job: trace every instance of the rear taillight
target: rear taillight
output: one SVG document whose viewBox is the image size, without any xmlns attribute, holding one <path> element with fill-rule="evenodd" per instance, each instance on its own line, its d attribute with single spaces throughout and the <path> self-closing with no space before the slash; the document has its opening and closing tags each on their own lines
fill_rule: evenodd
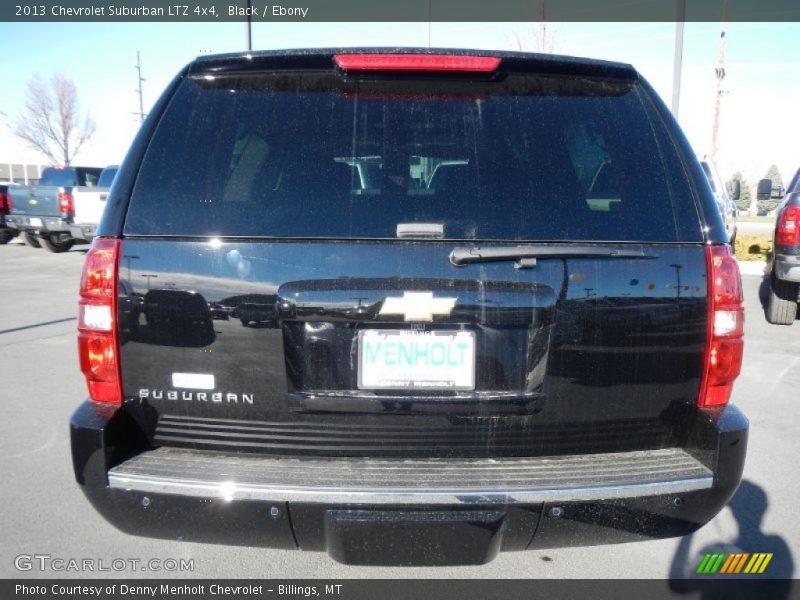
<svg viewBox="0 0 800 600">
<path fill-rule="evenodd" d="M 10 202 L 10 194 L 4 192 L 0 192 L 0 211 L 9 211 L 9 213 L 11 209 Z"/>
<path fill-rule="evenodd" d="M 119 370 L 118 349 L 116 330 L 117 279 L 119 248 L 120 240 L 105 238 L 95 238 L 85 260 L 80 288 L 78 327 L 78 344 L 81 369 L 86 378 L 90 398 L 96 402 L 122 404 L 122 395 Z"/>
<path fill-rule="evenodd" d="M 794 246 L 800 244 L 800 234 L 797 229 L 800 224 L 800 206 L 786 206 L 781 211 L 778 217 L 776 225 L 775 241 L 776 245 L 787 246 Z"/>
<path fill-rule="evenodd" d="M 501 62 L 501 58 L 482 56 L 468 56 L 433 54 L 336 54 L 333 58 L 337 66 L 346 71 L 418 71 L 441 72 L 482 72 L 487 73 L 495 71 Z"/>
<path fill-rule="evenodd" d="M 740 372 L 742 361 L 744 316 L 742 286 L 738 265 L 728 245 L 707 246 L 708 298 L 709 316 L 707 342 L 698 405 L 702 408 L 711 408 L 728 404 L 734 383 Z"/>
<path fill-rule="evenodd" d="M 74 200 L 72 194 L 67 192 L 62 192 L 58 194 L 58 199 L 59 211 L 66 216 L 74 216 Z"/>
</svg>

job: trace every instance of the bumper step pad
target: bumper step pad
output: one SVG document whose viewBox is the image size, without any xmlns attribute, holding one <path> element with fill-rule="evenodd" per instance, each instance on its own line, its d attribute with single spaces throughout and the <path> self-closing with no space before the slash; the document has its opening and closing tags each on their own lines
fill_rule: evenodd
<svg viewBox="0 0 800 600">
<path fill-rule="evenodd" d="M 162 447 L 141 454 L 111 469 L 108 474 L 109 486 L 116 489 L 230 500 L 248 500 L 357 504 L 445 504 L 476 505 L 605 499 L 679 493 L 712 488 L 712 471 L 681 448 L 570 456 L 491 459 L 377 459 L 355 458 L 316 459 L 280 458 L 247 454 L 227 454 Z"/>
</svg>

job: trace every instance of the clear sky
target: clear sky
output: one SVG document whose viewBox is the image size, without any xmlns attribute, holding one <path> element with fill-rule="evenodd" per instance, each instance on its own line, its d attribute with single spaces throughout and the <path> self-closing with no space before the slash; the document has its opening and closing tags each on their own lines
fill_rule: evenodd
<svg viewBox="0 0 800 600">
<path fill-rule="evenodd" d="M 4 49 L 0 61 L 3 85 L 0 97 L 0 162 L 42 163 L 42 159 L 8 131 L 24 104 L 26 84 L 34 74 L 64 73 L 76 82 L 83 108 L 92 114 L 98 131 L 77 157 L 75 163 L 102 166 L 121 161 L 138 127 L 135 62 L 137 49 L 141 52 L 146 112 L 176 72 L 198 54 L 244 50 L 244 23 L 62 23 L 1 23 L 0 34 Z M 800 165 L 800 23 L 730 23 L 729 27 L 718 158 L 724 178 L 741 169 L 750 182 L 761 178 L 770 164 L 777 163 L 786 181 Z M 672 72 L 675 26 L 671 23 L 548 23 L 556 53 L 628 62 L 637 67 L 669 105 L 672 93 Z M 378 46 L 426 46 L 429 29 L 428 23 L 258 23 L 253 26 L 254 50 L 299 47 Z M 679 120 L 696 151 L 704 154 L 709 149 L 713 119 L 716 63 L 719 55 L 719 23 L 687 23 L 685 31 L 683 74 Z M 430 25 L 430 46 L 535 50 L 538 25 L 519 23 L 434 23 Z"/>
</svg>

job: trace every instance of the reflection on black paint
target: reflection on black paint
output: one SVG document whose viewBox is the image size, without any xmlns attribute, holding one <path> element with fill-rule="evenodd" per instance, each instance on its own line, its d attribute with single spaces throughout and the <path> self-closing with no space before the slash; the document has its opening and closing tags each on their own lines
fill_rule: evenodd
<svg viewBox="0 0 800 600">
<path fill-rule="evenodd" d="M 134 292 L 132 286 L 125 280 L 119 280 L 118 299 L 118 320 L 121 337 L 120 342 L 124 344 L 129 338 L 137 336 L 139 332 L 139 323 L 140 317 L 144 304 L 144 297 L 141 293 Z"/>
<path fill-rule="evenodd" d="M 217 302 L 209 303 L 209 308 L 211 315 L 212 319 L 219 320 L 228 320 L 230 314 L 233 309 L 232 307 L 229 307 Z"/>
<path fill-rule="evenodd" d="M 669 405 L 696 401 L 706 328 L 705 255 L 702 246 L 661 246 L 652 260 L 541 259 L 535 268 L 518 270 L 509 262 L 452 267 L 448 259 L 452 243 L 403 241 L 393 243 L 296 241 L 141 241 L 126 239 L 124 251 L 140 258 L 120 272 L 120 335 L 125 395 L 135 397 L 140 389 L 170 389 L 173 373 L 214 373 L 217 391 L 255 396 L 252 406 L 147 400 L 145 407 L 156 414 L 265 423 L 281 430 L 264 438 L 211 435 L 215 426 L 185 434 L 193 443 L 238 451 L 314 453 L 331 452 L 331 444 L 310 440 L 322 430 L 350 442 L 345 453 L 503 456 L 628 448 L 632 439 L 638 447 L 666 447 L 672 426 L 662 416 Z M 473 330 L 477 339 L 475 392 L 406 393 L 357 389 L 357 332 L 362 328 Z M 417 291 L 456 300 L 450 315 L 435 315 L 430 322 L 407 323 L 402 315 L 379 314 L 386 298 Z M 443 440 L 439 433 L 453 426 L 452 417 L 464 425 Z M 683 265 L 679 298 L 673 265 Z M 244 260 L 250 266 L 246 272 L 237 267 Z"/>
<path fill-rule="evenodd" d="M 180 347 L 201 347 L 214 343 L 215 337 L 211 310 L 204 296 L 193 291 L 156 289 L 148 291 L 142 298 L 140 311 L 144 317 L 144 324 L 137 313 L 135 322 L 132 315 L 127 320 L 132 323 L 136 325 L 129 328 L 131 340 L 144 343 Z M 137 301 L 130 299 L 131 304 Z"/>
<path fill-rule="evenodd" d="M 273 294 L 267 295 L 252 294 L 247 296 L 246 301 L 239 303 L 233 311 L 233 316 L 239 319 L 242 325 L 245 326 L 277 328 L 278 324 L 277 296 Z"/>
<path fill-rule="evenodd" d="M 386 297 L 402 297 L 405 292 L 432 292 L 437 296 L 455 297 L 458 301 L 448 315 L 433 315 L 432 323 L 475 323 L 494 326 L 509 325 L 528 326 L 532 324 L 552 324 L 551 310 L 556 296 L 550 286 L 538 283 L 503 281 L 479 281 L 460 278 L 344 277 L 328 279 L 291 281 L 284 284 L 278 289 L 278 306 L 281 318 L 304 320 L 328 319 L 352 322 L 403 322 L 403 316 L 379 314 Z"/>
</svg>

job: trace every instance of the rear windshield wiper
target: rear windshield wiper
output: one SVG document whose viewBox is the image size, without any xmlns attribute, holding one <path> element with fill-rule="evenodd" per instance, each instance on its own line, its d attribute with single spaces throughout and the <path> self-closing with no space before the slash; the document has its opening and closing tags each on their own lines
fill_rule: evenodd
<svg viewBox="0 0 800 600">
<path fill-rule="evenodd" d="M 450 262 L 456 266 L 462 266 L 473 263 L 512 260 L 516 261 L 516 268 L 531 268 L 535 266 L 537 258 L 564 258 L 587 257 L 618 258 L 656 258 L 655 255 L 645 253 L 643 250 L 611 248 L 598 246 L 554 245 L 533 245 L 501 246 L 455 247 L 449 255 Z"/>
</svg>

